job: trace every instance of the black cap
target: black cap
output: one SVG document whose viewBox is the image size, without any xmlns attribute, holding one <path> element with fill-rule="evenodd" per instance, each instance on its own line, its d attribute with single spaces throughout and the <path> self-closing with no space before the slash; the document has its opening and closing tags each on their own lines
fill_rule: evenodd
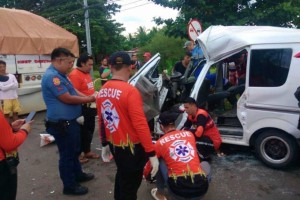
<svg viewBox="0 0 300 200">
<path fill-rule="evenodd" d="M 127 55 L 129 54 L 123 51 L 118 51 L 120 52 L 116 52 L 111 55 L 109 59 L 109 63 L 112 65 L 123 64 L 127 65 L 131 65 L 131 59 L 129 55 Z"/>
<path fill-rule="evenodd" d="M 0 75 L 0 82 L 6 82 L 9 78 L 9 77 L 4 75 Z"/>
<path fill-rule="evenodd" d="M 164 112 L 159 115 L 158 122 L 163 125 L 165 125 L 174 124 L 180 113 L 179 113 L 172 111 L 166 111 Z"/>
<path fill-rule="evenodd" d="M 184 103 L 194 104 L 197 105 L 196 100 L 194 98 L 190 97 L 186 98 L 183 102 Z"/>
</svg>

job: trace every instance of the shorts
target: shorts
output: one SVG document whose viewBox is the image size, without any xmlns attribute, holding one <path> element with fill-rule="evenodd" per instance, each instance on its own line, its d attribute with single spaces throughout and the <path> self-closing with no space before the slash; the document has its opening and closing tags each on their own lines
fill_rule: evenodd
<svg viewBox="0 0 300 200">
<path fill-rule="evenodd" d="M 7 99 L 3 100 L 3 113 L 6 114 L 10 114 L 11 112 L 14 113 L 19 113 L 21 110 L 20 104 L 18 100 L 19 99 Z"/>
</svg>

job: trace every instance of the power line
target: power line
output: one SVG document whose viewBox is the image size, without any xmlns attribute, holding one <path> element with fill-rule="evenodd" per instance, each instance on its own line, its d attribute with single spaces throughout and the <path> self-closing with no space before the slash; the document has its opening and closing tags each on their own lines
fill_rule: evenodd
<svg viewBox="0 0 300 200">
<path fill-rule="evenodd" d="M 134 8 L 143 6 L 149 4 L 153 4 L 150 2 L 148 3 L 147 3 L 135 6 L 129 8 L 123 9 L 119 10 L 121 11 L 124 11 L 129 10 Z"/>
<path fill-rule="evenodd" d="M 72 11 L 71 11 L 67 13 L 62 14 L 52 17 L 47 17 L 50 19 L 56 19 L 67 16 L 71 14 L 78 13 L 76 12 L 82 11 L 82 8 L 79 8 L 79 9 Z M 136 8 L 136 7 L 140 7 L 148 4 L 152 4 L 152 2 L 147 2 L 149 3 L 141 4 L 136 6 L 128 7 L 130 8 L 121 9 L 120 12 Z M 94 4 L 87 7 L 84 9 L 87 9 L 95 7 L 102 5 L 104 4 L 98 3 L 96 4 Z M 127 5 L 135 3 L 139 1 L 141 1 L 142 0 L 138 0 L 138 1 L 136 1 L 126 4 Z M 122 1 L 120 0 L 116 0 L 113 2 Z"/>
</svg>

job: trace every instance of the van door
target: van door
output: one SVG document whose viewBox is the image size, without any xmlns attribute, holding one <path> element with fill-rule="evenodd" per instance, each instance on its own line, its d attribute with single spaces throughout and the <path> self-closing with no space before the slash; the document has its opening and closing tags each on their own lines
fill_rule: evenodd
<svg viewBox="0 0 300 200">
<path fill-rule="evenodd" d="M 286 131 L 290 133 L 294 134 L 297 126 L 298 110 L 297 100 L 293 95 L 300 83 L 300 79 L 296 76 L 299 74 L 299 67 L 300 59 L 292 59 L 295 54 L 300 51 L 300 49 L 297 45 L 289 44 L 282 44 L 280 45 L 258 45 L 251 47 L 250 64 L 248 74 L 248 81 L 246 106 L 247 112 L 247 117 L 245 121 L 248 130 L 252 133 L 265 127 L 271 127 Z"/>
<path fill-rule="evenodd" d="M 159 114 L 160 110 L 162 107 L 167 95 L 168 89 L 162 86 L 162 75 L 158 74 L 158 70 L 159 64 L 161 58 L 159 53 L 155 54 L 148 62 L 144 64 L 140 70 L 136 72 L 128 82 L 139 90 L 142 96 L 143 100 L 144 111 L 148 121 L 152 119 Z"/>
</svg>

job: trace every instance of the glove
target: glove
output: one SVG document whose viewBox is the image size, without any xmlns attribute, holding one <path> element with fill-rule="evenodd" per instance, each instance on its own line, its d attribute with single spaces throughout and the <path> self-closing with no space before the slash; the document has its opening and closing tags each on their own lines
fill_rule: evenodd
<svg viewBox="0 0 300 200">
<path fill-rule="evenodd" d="M 157 172 L 158 172 L 159 164 L 158 158 L 155 156 L 149 158 L 152 168 L 151 173 L 151 178 L 154 178 Z"/>
<path fill-rule="evenodd" d="M 110 160 L 112 156 L 110 150 L 109 145 L 105 145 L 107 146 L 102 147 L 102 151 L 101 155 L 103 162 L 110 162 Z"/>
</svg>

